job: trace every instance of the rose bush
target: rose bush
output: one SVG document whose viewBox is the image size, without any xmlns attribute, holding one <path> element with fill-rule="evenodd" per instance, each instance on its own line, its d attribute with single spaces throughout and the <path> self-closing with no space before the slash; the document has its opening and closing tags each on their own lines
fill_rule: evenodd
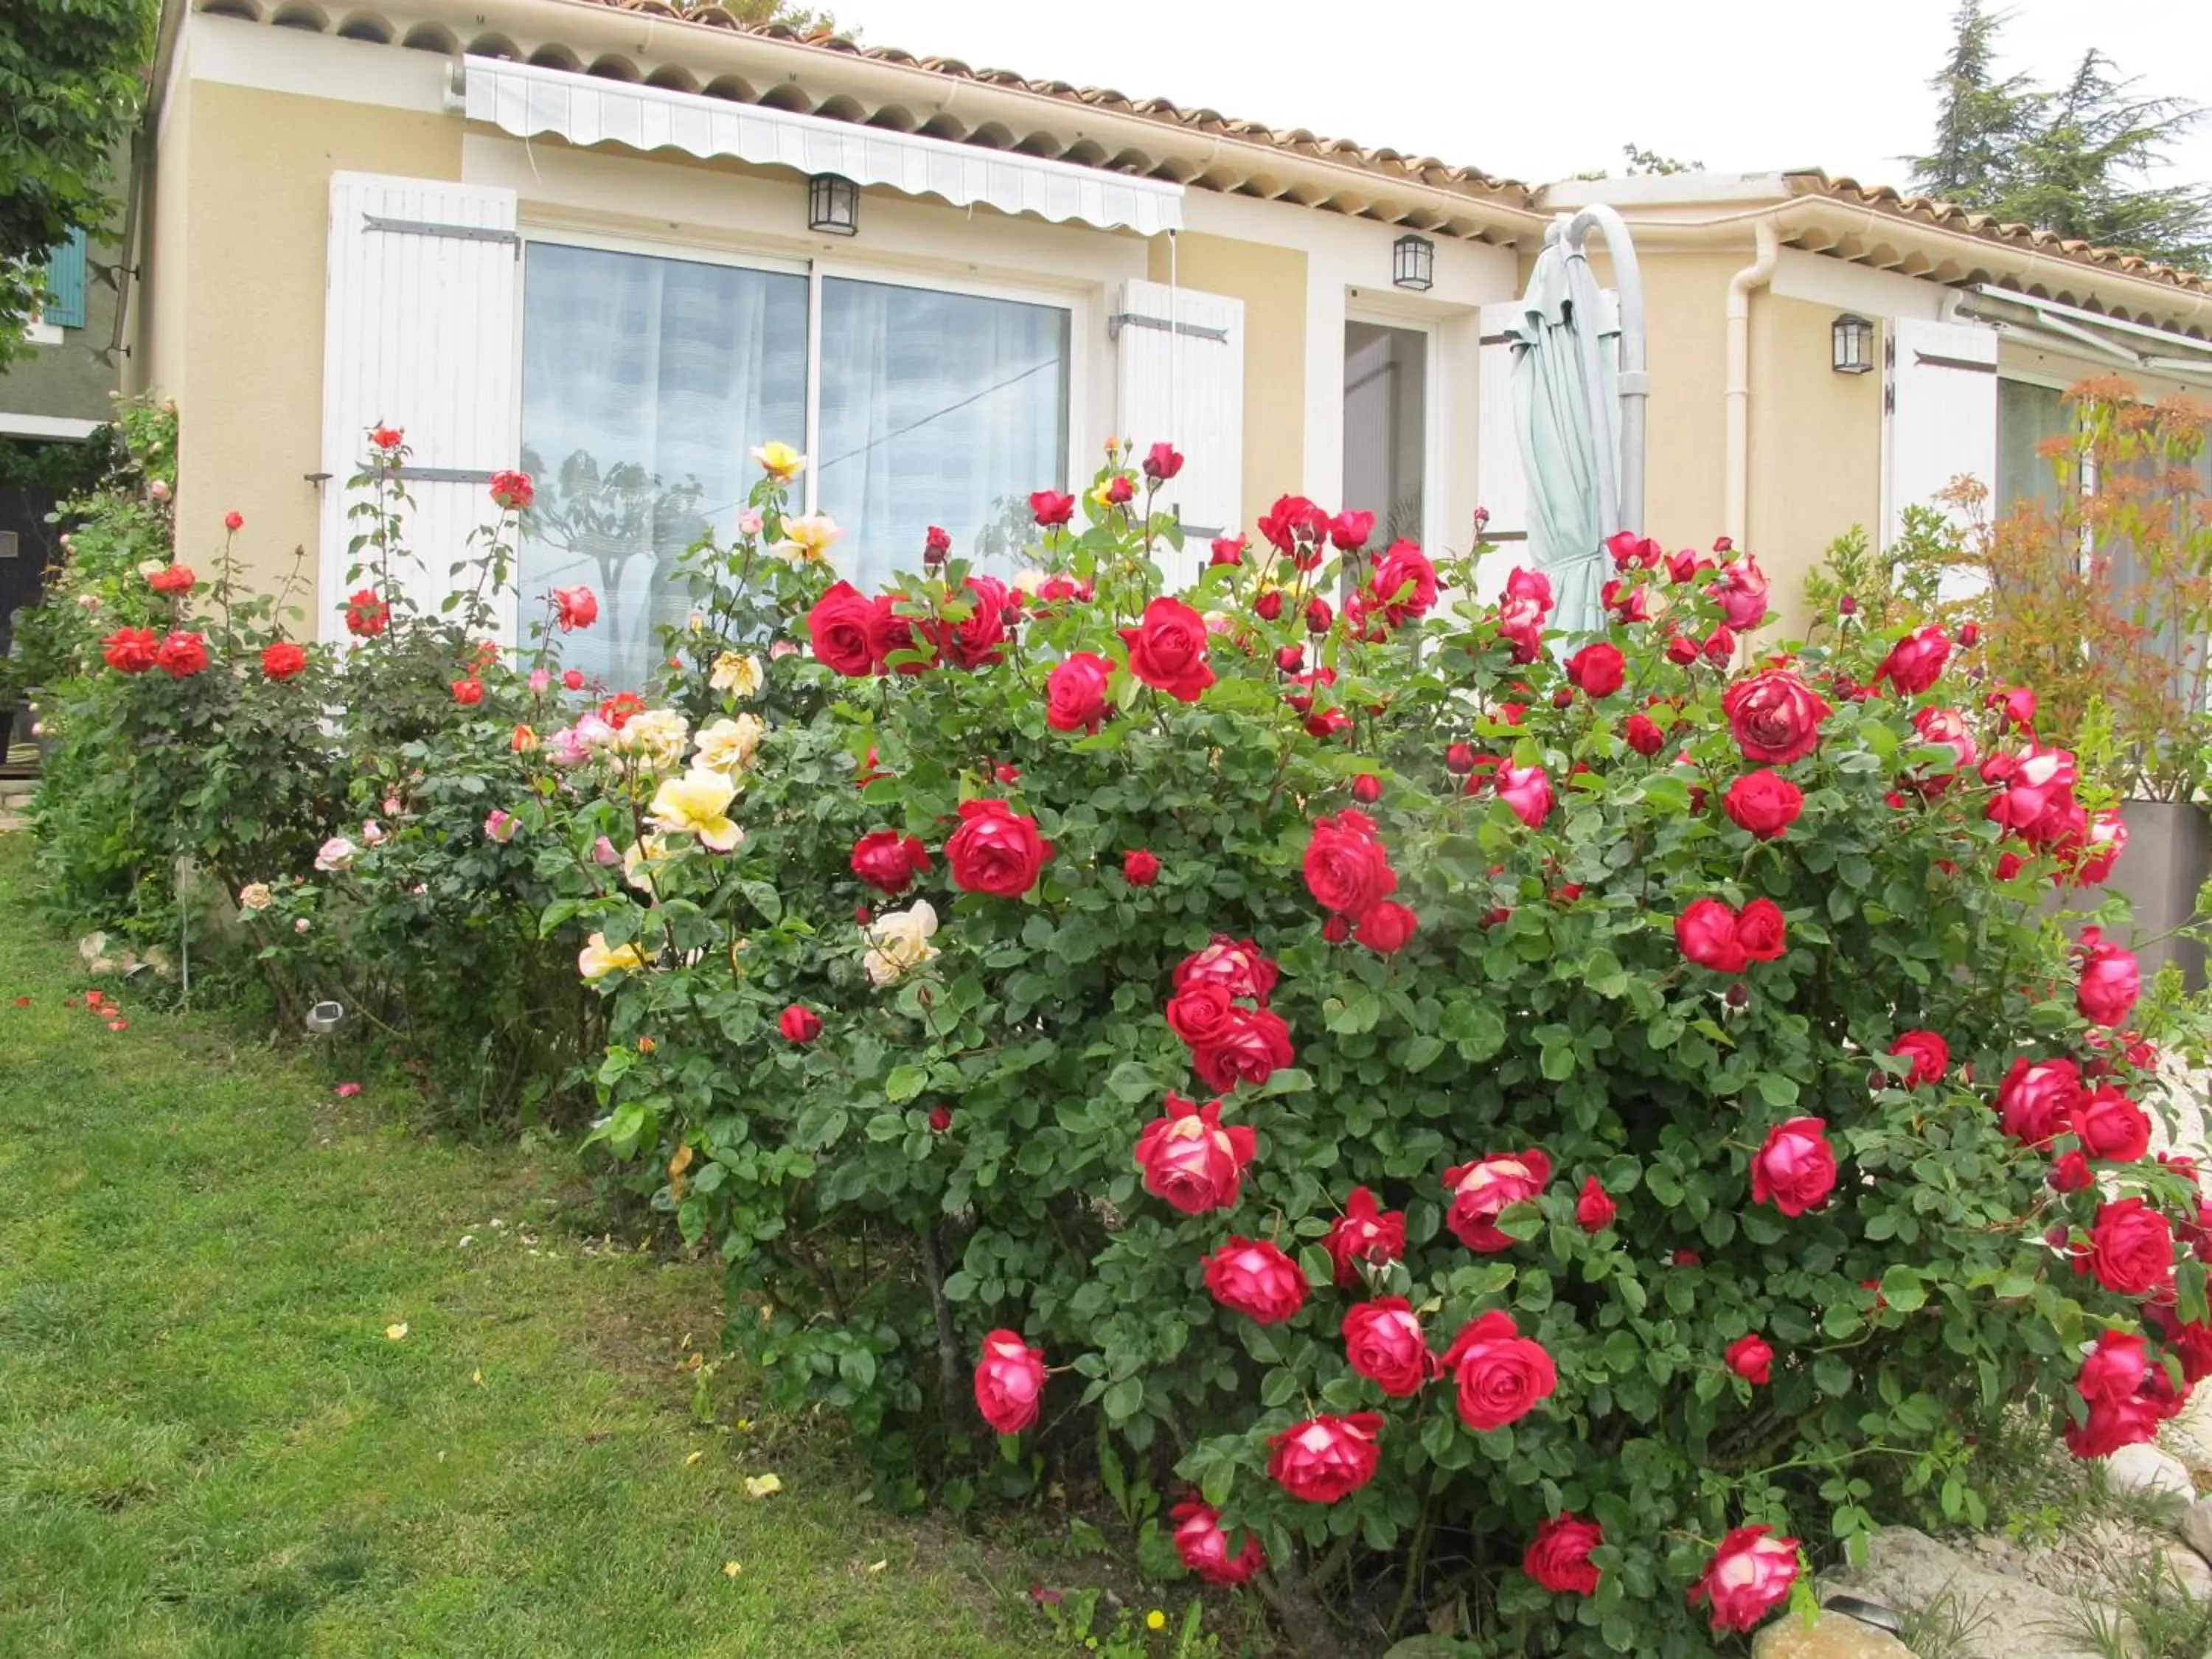
<svg viewBox="0 0 2212 1659">
<path fill-rule="evenodd" d="M 270 849 L 223 873 L 272 975 L 478 1037 L 511 1097 L 588 1060 L 599 1145 L 638 1195 L 729 1261 L 729 1343 L 757 1363 L 772 1399 L 836 1413 L 876 1451 L 893 1497 L 1024 1495 L 1081 1462 L 1200 1578 L 1255 1585 L 1311 1650 L 1436 1614 L 1477 1655 L 1704 1654 L 1772 1615 L 1817 1558 L 1897 1510 L 1982 1522 L 1975 1437 L 2025 1409 L 2087 1456 L 2146 1438 L 2212 1365 L 2204 1286 L 2212 1216 L 2185 1162 L 2145 1159 L 2152 1049 L 2132 958 L 2094 933 L 2070 945 L 2045 907 L 2052 886 L 2087 908 L 2122 844 L 2074 755 L 2037 740 L 2031 698 L 1966 684 L 1940 634 L 1913 627 L 1735 665 L 1765 604 L 1756 562 L 1618 537 L 1599 636 L 1547 639 L 1550 583 L 1522 569 L 1477 604 L 1466 563 L 1369 543 L 1372 520 L 1288 496 L 1170 593 L 1182 532 L 1153 502 L 1181 459 L 1158 449 L 1072 494 L 1038 492 L 1031 567 L 1008 578 L 967 569 L 933 534 L 888 592 L 861 595 L 824 562 L 837 526 L 791 510 L 805 458 L 772 445 L 736 538 L 685 556 L 694 608 L 655 686 L 588 687 L 553 654 L 597 602 L 557 592 L 519 658 L 483 645 L 527 480 L 504 479 L 449 618 L 416 614 L 388 568 L 402 542 L 402 431 L 376 431 L 340 650 L 216 626 L 193 589 L 143 586 L 78 651 L 87 699 L 265 698 L 289 711 L 309 787 Z M 167 746 L 185 774 L 228 752 L 211 722 Z M 87 768 L 47 811 L 88 812 Z"/>
<path fill-rule="evenodd" d="M 730 1341 L 757 1362 L 775 1396 L 843 1413 L 906 1496 L 1024 1491 L 1102 1434 L 1175 1502 L 1172 1540 L 1194 1572 L 1251 1580 L 1317 1650 L 1334 1642 L 1317 1601 L 1386 1627 L 1432 1601 L 1467 1608 L 1472 1653 L 1695 1655 L 1771 1613 L 1815 1553 L 1870 1528 L 1879 1508 L 1980 1523 L 1975 1436 L 2023 1408 L 2089 1451 L 2143 1437 L 2211 1358 L 2195 1171 L 2143 1159 L 2138 1125 L 2152 1064 L 2125 954 L 2094 938 L 2071 952 L 2043 905 L 2053 881 L 2089 907 L 2107 862 L 2086 832 L 2107 804 L 2009 703 L 1965 682 L 1927 629 L 1733 663 L 1765 605 L 1756 562 L 1619 538 L 1601 635 L 1547 647 L 1549 583 L 1516 570 L 1496 605 L 1468 600 L 1468 570 L 1289 496 L 1171 593 L 1159 572 L 1182 543 L 1146 473 L 1116 459 L 1083 497 L 1040 491 L 1030 568 L 1004 581 L 967 570 L 933 539 L 886 593 L 860 595 L 781 535 L 790 471 L 755 492 L 759 527 L 692 562 L 703 630 L 671 641 L 676 667 L 649 703 L 684 730 L 757 712 L 766 733 L 716 792 L 737 837 L 646 811 L 660 790 L 712 763 L 678 741 L 642 754 L 570 730 L 582 763 L 540 778 L 526 812 L 556 926 L 588 927 L 609 1021 L 597 1135 L 684 1232 L 729 1260 Z M 1014 1424 L 1041 1441 L 992 1465 L 978 1437 Z M 710 665 L 735 653 L 763 665 L 757 685 L 717 684 Z M 2141 1346 L 2141 1368 L 2083 1359 L 2115 1334 Z"/>
</svg>

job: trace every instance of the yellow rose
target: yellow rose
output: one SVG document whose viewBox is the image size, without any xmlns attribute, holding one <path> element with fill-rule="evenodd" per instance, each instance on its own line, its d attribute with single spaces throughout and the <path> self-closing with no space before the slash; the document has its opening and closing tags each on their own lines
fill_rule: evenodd
<svg viewBox="0 0 2212 1659">
<path fill-rule="evenodd" d="M 749 767 L 766 732 L 765 722 L 750 713 L 712 722 L 700 732 L 693 759 L 696 767 L 733 776 Z"/>
<path fill-rule="evenodd" d="M 647 959 L 635 944 L 610 948 L 603 933 L 592 933 L 577 957 L 580 974 L 586 981 L 595 981 L 614 972 L 643 969 L 647 965 Z"/>
<path fill-rule="evenodd" d="M 694 834 L 705 847 L 718 852 L 731 852 L 743 839 L 742 830 L 726 813 L 736 793 L 735 782 L 720 772 L 701 769 L 668 779 L 660 784 L 649 809 L 649 818 L 656 829 L 672 834 Z"/>
<path fill-rule="evenodd" d="M 758 694 L 763 683 L 763 670 L 758 657 L 725 652 L 720 654 L 713 664 L 709 682 L 711 689 L 741 698 L 749 698 Z"/>
<path fill-rule="evenodd" d="M 788 483 L 805 468 L 808 458 L 787 444 L 779 441 L 770 441 L 752 450 L 752 457 L 769 477 L 779 482 Z"/>
<path fill-rule="evenodd" d="M 871 947 L 864 957 L 864 967 L 872 982 L 879 986 L 889 984 L 940 954 L 928 941 L 938 929 L 939 921 L 933 906 L 922 900 L 903 912 L 890 912 L 878 918 L 866 932 Z"/>
<path fill-rule="evenodd" d="M 658 867 L 665 856 L 665 844 L 661 836 L 647 834 L 641 842 L 633 843 L 624 853 L 623 860 L 625 879 L 629 886 L 651 895 L 655 893 L 654 880 Z"/>
<path fill-rule="evenodd" d="M 786 518 L 782 524 L 784 539 L 773 550 L 796 563 L 809 564 L 819 562 L 826 556 L 828 547 L 843 534 L 842 531 L 826 515 L 814 514 Z"/>
<path fill-rule="evenodd" d="M 618 751 L 641 756 L 657 770 L 672 770 L 682 763 L 689 732 L 688 721 L 675 710 L 663 708 L 646 710 L 632 717 L 615 735 L 615 746 Z"/>
</svg>

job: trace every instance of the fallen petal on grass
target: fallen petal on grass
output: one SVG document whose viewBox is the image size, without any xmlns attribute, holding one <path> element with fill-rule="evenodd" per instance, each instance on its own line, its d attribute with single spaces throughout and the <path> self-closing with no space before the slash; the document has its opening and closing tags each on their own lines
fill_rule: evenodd
<svg viewBox="0 0 2212 1659">
<path fill-rule="evenodd" d="M 744 1484 L 749 1494 L 757 1498 L 764 1498 L 782 1492 L 782 1483 L 779 1476 L 771 1473 L 747 1478 Z"/>
<path fill-rule="evenodd" d="M 409 1325 L 403 1321 L 387 1325 L 383 1332 L 386 1340 L 396 1342 L 404 1340 L 409 1334 Z"/>
</svg>

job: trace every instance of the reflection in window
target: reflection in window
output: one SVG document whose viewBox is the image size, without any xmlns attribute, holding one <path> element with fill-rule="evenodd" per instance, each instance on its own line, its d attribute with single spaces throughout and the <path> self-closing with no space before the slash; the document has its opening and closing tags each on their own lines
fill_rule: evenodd
<svg viewBox="0 0 2212 1659">
<path fill-rule="evenodd" d="M 681 622 L 690 599 L 675 582 L 675 560 L 708 528 L 726 538 L 757 475 L 749 451 L 770 439 L 799 444 L 804 437 L 807 284 L 802 276 L 536 242 L 526 252 L 523 341 L 522 465 L 537 478 L 537 504 L 525 517 L 520 572 L 526 629 L 538 597 L 553 586 L 586 583 L 600 594 L 600 622 L 563 641 L 563 660 L 620 689 L 642 684 L 658 653 L 656 627 Z"/>
<path fill-rule="evenodd" d="M 1425 506 L 1426 335 L 1418 331 L 1352 322 L 1346 328 L 1344 376 L 1344 508 L 1373 513 L 1376 523 L 1370 545 L 1383 548 L 1396 538 L 1422 539 Z"/>
<path fill-rule="evenodd" d="M 1061 307 L 1018 303 L 894 285 L 828 278 L 823 283 L 818 505 L 845 532 L 832 554 L 846 575 L 866 592 L 900 570 L 919 568 L 927 526 L 945 527 L 957 556 L 1006 570 L 1033 530 L 1027 497 L 1035 489 L 1063 487 L 1068 444 L 1069 313 Z"/>
<path fill-rule="evenodd" d="M 1999 422 L 1996 500 L 1991 503 L 1993 519 L 2005 517 L 2023 501 L 2056 514 L 2062 499 L 2055 462 L 2041 451 L 2045 441 L 2071 434 L 2074 424 L 2063 392 L 2057 389 L 2007 379 L 1999 380 Z"/>
</svg>

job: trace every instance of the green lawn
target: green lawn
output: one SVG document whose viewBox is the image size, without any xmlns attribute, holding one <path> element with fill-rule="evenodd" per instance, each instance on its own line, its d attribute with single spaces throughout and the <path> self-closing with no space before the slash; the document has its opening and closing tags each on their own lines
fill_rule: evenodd
<svg viewBox="0 0 2212 1659">
<path fill-rule="evenodd" d="M 711 1343 L 717 1320 L 713 1270 L 592 1242 L 559 1211 L 562 1170 L 515 1149 L 472 1149 L 403 1131 L 376 1087 L 346 1103 L 301 1058 L 253 1047 L 222 1019 L 129 1008 L 125 1031 L 64 1000 L 84 988 L 72 951 L 28 919 L 28 847 L 0 836 L 0 1654 L 30 1655 L 471 1655 L 988 1656 L 1041 1651 L 1036 1627 L 1009 1636 L 981 1553 L 951 1528 L 888 1518 L 803 1445 L 732 1429 L 733 1396 L 714 1429 L 693 1423 L 684 1335 Z M 782 1493 L 750 1498 L 745 1478 L 775 1472 Z"/>
</svg>

